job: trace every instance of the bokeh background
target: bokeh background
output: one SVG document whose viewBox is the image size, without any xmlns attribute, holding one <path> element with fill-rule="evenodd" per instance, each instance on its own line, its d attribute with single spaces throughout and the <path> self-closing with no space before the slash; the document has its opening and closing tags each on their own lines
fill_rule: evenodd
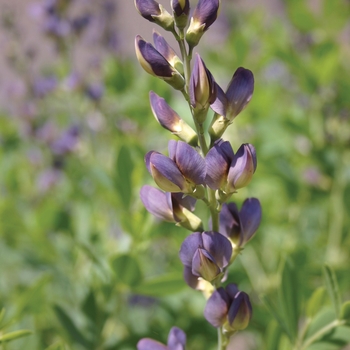
<svg viewBox="0 0 350 350">
<path fill-rule="evenodd" d="M 164 98 L 185 120 L 190 115 L 183 100 L 164 83 L 142 71 L 134 56 L 134 38 L 137 33 L 150 41 L 153 27 L 176 45 L 169 35 L 139 16 L 130 0 L 48 0 L 38 1 L 0 0 L 0 308 L 5 310 L 0 326 L 0 333 L 28 328 L 33 334 L 7 343 L 0 343 L 0 349 L 53 350 L 81 349 L 126 350 L 135 349 L 138 339 L 147 336 L 165 342 L 169 330 L 174 324 L 187 332 L 189 350 L 216 349 L 216 331 L 203 319 L 204 297 L 184 284 L 178 253 L 181 243 L 188 233 L 183 229 L 155 220 L 143 207 L 138 194 L 142 184 L 153 184 L 143 162 L 144 154 L 152 149 L 165 153 L 170 135 L 156 123 L 149 106 L 148 93 L 152 89 Z M 305 314 L 305 306 L 313 291 L 324 284 L 323 265 L 328 263 L 335 271 L 342 300 L 350 299 L 350 46 L 350 2 L 346 0 L 223 1 L 220 16 L 196 48 L 221 86 L 225 88 L 236 68 L 242 66 L 253 71 L 255 76 L 255 91 L 251 103 L 224 135 L 236 149 L 244 142 L 252 143 L 257 150 L 258 168 L 251 184 L 238 192 L 234 199 L 240 205 L 248 195 L 260 198 L 263 210 L 263 221 L 256 236 L 230 270 L 229 279 L 250 295 L 254 310 L 253 319 L 248 329 L 233 338 L 229 349 L 242 350 L 265 349 L 290 349 L 283 335 L 276 344 L 269 343 L 269 333 L 278 326 L 262 301 L 262 294 L 275 299 L 281 287 L 281 271 L 286 260 L 293 266 L 292 295 L 298 295 L 296 313 L 301 323 Z M 350 342 L 349 329 L 327 335 L 325 345 L 307 348 L 318 350 L 344 349 Z M 199 212 L 207 221 L 208 213 L 199 205 Z M 326 342 L 331 337 L 337 340 L 336 346 Z M 327 309 L 331 301 L 325 300 L 323 307 Z M 169 10 L 168 1 L 161 3 Z"/>
</svg>

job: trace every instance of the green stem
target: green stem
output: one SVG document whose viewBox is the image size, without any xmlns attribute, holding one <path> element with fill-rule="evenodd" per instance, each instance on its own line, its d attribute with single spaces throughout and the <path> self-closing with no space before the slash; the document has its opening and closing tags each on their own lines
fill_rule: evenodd
<svg viewBox="0 0 350 350">
<path fill-rule="evenodd" d="M 303 350 L 308 348 L 309 346 L 331 330 L 337 327 L 345 324 L 347 322 L 344 320 L 335 320 L 324 327 L 322 328 L 317 332 L 305 341 L 305 343 L 299 348 L 295 348 L 295 350 Z"/>
<path fill-rule="evenodd" d="M 222 329 L 220 326 L 218 329 L 217 327 L 218 335 L 218 350 L 225 350 L 226 347 L 223 341 L 223 334 Z"/>
</svg>

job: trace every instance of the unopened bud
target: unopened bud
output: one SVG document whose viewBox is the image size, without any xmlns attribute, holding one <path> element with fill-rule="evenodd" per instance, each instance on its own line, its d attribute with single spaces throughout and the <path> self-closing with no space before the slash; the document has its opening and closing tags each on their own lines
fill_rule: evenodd
<svg viewBox="0 0 350 350">
<path fill-rule="evenodd" d="M 154 115 L 157 120 L 161 125 L 163 127 L 171 132 L 187 143 L 197 146 L 198 138 L 196 132 L 183 120 L 179 117 L 177 113 L 167 104 L 165 100 L 152 91 L 150 93 L 150 102 L 152 111 Z"/>
<path fill-rule="evenodd" d="M 135 6 L 139 13 L 146 19 L 159 25 L 164 29 L 170 31 L 174 30 L 174 19 L 157 1 L 153 0 L 135 0 Z"/>
<path fill-rule="evenodd" d="M 190 4 L 189 0 L 171 0 L 171 6 L 173 10 L 174 17 L 176 25 L 179 29 L 184 29 L 187 25 L 188 21 L 188 17 L 190 9 Z"/>
<path fill-rule="evenodd" d="M 186 34 L 186 40 L 190 47 L 194 47 L 197 45 L 205 31 L 213 24 L 217 17 L 219 12 L 220 4 L 220 0 L 199 0 L 192 17 L 191 22 Z"/>
<path fill-rule="evenodd" d="M 136 55 L 141 65 L 146 72 L 152 75 L 159 77 L 172 86 L 176 89 L 181 90 L 185 83 L 184 79 L 180 73 L 176 69 L 172 67 L 166 59 L 153 46 L 153 45 L 147 42 L 139 35 L 137 35 L 135 41 L 135 45 Z"/>
<path fill-rule="evenodd" d="M 214 102 L 216 98 L 216 86 L 215 81 L 212 75 L 205 65 L 203 61 L 197 53 L 196 55 L 194 65 L 190 79 L 189 90 L 190 102 L 195 112 L 195 118 L 197 118 L 198 122 L 204 122 L 205 117 L 210 104 Z M 200 120 L 198 120 L 198 115 L 199 117 Z"/>
<path fill-rule="evenodd" d="M 228 173 L 226 193 L 230 193 L 234 192 L 238 189 L 247 186 L 251 180 L 254 173 L 256 169 L 257 164 L 255 148 L 250 144 L 243 144 L 239 149 L 235 155 L 233 159 Z"/>
</svg>

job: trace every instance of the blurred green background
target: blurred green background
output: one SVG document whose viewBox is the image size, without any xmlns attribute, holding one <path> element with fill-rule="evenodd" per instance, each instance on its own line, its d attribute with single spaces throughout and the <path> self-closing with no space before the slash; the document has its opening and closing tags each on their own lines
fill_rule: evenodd
<svg viewBox="0 0 350 350">
<path fill-rule="evenodd" d="M 165 153 L 170 135 L 156 123 L 149 106 L 148 91 L 153 90 L 163 97 L 185 119 L 190 117 L 185 102 L 164 83 L 146 74 L 132 56 L 133 37 L 125 47 L 125 39 L 131 33 L 116 19 L 127 5 L 121 1 L 82 2 L 81 1 L 46 1 L 39 2 L 18 2 L 13 10 L 10 2 L 2 1 L 1 21 L 2 105 L 0 113 L 0 308 L 5 310 L 0 326 L 0 335 L 23 328 L 32 331 L 31 335 L 1 344 L 0 349 L 53 350 L 74 349 L 133 350 L 141 337 L 151 337 L 164 342 L 171 327 L 175 325 L 187 332 L 189 350 L 216 349 L 216 331 L 202 318 L 205 301 L 201 294 L 187 287 L 182 279 L 182 265 L 178 258 L 179 247 L 188 232 L 173 225 L 156 221 L 143 207 L 138 195 L 141 185 L 153 183 L 144 166 L 143 155 L 153 149 Z M 262 301 L 262 294 L 274 299 L 281 291 L 281 275 L 286 259 L 292 266 L 291 291 L 296 304 L 287 316 L 301 322 L 305 319 L 305 307 L 314 290 L 324 285 L 323 266 L 326 262 L 334 269 L 342 301 L 350 299 L 350 95 L 350 2 L 345 0 L 282 0 L 269 3 L 251 1 L 249 5 L 223 0 L 221 15 L 197 48 L 218 83 L 225 88 L 236 68 L 242 66 L 253 71 L 255 78 L 255 91 L 251 103 L 224 135 L 236 150 L 244 142 L 252 143 L 257 150 L 258 168 L 251 184 L 236 195 L 234 200 L 241 204 L 247 196 L 259 197 L 263 210 L 263 221 L 256 236 L 230 270 L 229 279 L 250 295 L 254 311 L 250 327 L 233 338 L 229 349 L 240 350 L 264 349 L 269 350 L 290 348 L 283 334 L 274 344 L 269 337 L 279 327 Z M 327 334 L 323 343 L 307 349 L 345 349 L 350 342 L 350 331 L 344 327 L 337 333 Z M 135 32 L 144 21 L 135 11 L 131 21 Z M 28 38 L 23 23 L 24 16 L 31 23 L 32 37 Z M 331 301 L 327 298 L 317 311 L 327 312 Z M 207 222 L 208 214 L 200 204 L 198 210 Z"/>
</svg>

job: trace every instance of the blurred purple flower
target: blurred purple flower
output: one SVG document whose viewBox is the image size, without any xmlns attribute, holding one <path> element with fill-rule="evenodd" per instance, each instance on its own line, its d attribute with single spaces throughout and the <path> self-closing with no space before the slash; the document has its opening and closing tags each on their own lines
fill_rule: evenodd
<svg viewBox="0 0 350 350">
<path fill-rule="evenodd" d="M 148 152 L 145 157 L 145 162 L 148 170 L 159 187 L 165 191 L 170 192 L 176 192 L 193 193 L 197 185 L 204 184 L 205 176 L 205 162 L 198 152 L 186 143 L 181 141 L 170 140 L 168 144 L 169 154 L 169 158 L 157 152 L 153 151 Z"/>
<path fill-rule="evenodd" d="M 51 148 L 53 153 L 57 155 L 64 155 L 64 154 L 72 152 L 76 148 L 79 138 L 79 130 L 78 126 L 74 125 L 68 129 L 57 139 L 51 144 Z"/>
<path fill-rule="evenodd" d="M 40 193 L 45 193 L 51 189 L 58 183 L 62 176 L 62 171 L 58 169 L 54 168 L 48 168 L 39 174 L 36 183 L 37 188 Z"/>
<path fill-rule="evenodd" d="M 220 232 L 231 240 L 237 247 L 243 247 L 254 235 L 260 225 L 262 213 L 259 200 L 255 198 L 247 198 L 244 202 L 239 212 L 235 203 L 224 204 L 220 213 Z"/>
<path fill-rule="evenodd" d="M 87 86 L 85 91 L 87 96 L 92 100 L 94 101 L 98 101 L 102 98 L 104 91 L 104 87 L 102 83 L 101 83 L 95 82 L 97 83 L 91 83 L 91 84 Z"/>
<path fill-rule="evenodd" d="M 73 31 L 74 31 L 78 34 L 79 34 L 88 26 L 91 21 L 91 15 L 87 14 L 84 14 L 71 20 L 70 24 Z"/>
<path fill-rule="evenodd" d="M 137 345 L 137 350 L 185 350 L 186 340 L 186 335 L 180 328 L 176 327 L 172 327 L 169 333 L 168 337 L 167 346 L 159 342 L 149 338 L 144 338 L 139 341 Z"/>
<path fill-rule="evenodd" d="M 214 291 L 208 300 L 204 311 L 204 315 L 207 321 L 216 328 L 223 326 L 225 331 L 232 332 L 245 329 L 248 325 L 252 316 L 252 309 L 249 297 L 245 292 L 239 291 L 236 285 L 231 283 L 232 284 L 227 285 L 225 289 L 221 287 Z"/>
<path fill-rule="evenodd" d="M 199 277 L 209 282 L 215 283 L 215 281 L 219 279 L 221 280 L 224 275 L 224 270 L 229 264 L 232 253 L 232 246 L 229 240 L 224 236 L 217 232 L 212 231 L 196 232 L 188 236 L 182 244 L 180 250 L 179 255 L 184 267 L 184 278 L 187 284 L 192 288 L 196 289 L 199 284 Z"/>
<path fill-rule="evenodd" d="M 58 81 L 56 77 L 52 75 L 50 76 L 46 76 L 40 77 L 35 80 L 33 84 L 33 91 L 35 96 L 40 98 L 44 97 L 51 92 L 57 87 Z"/>
<path fill-rule="evenodd" d="M 45 19 L 43 27 L 44 32 L 50 35 L 58 37 L 63 37 L 67 36 L 70 32 L 71 28 L 70 23 L 66 20 L 61 18 L 57 15 L 52 15 Z"/>
</svg>

